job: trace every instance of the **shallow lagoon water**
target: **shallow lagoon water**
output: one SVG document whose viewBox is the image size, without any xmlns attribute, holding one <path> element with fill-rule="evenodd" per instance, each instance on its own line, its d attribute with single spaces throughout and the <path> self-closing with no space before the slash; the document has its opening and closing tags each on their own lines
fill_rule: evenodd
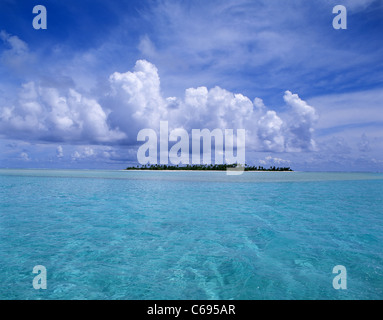
<svg viewBox="0 0 383 320">
<path fill-rule="evenodd" d="M 251 172 L 246 172 L 240 176 L 228 176 L 223 172 L 168 172 L 69 170 L 3 170 L 0 175 L 0 299 L 383 299 L 383 174 L 359 173 Z M 34 290 L 32 286 L 33 275 L 32 270 L 35 265 L 45 265 L 48 273 L 48 290 Z M 345 265 L 348 273 L 348 290 L 334 290 L 332 268 L 337 265 Z"/>
</svg>

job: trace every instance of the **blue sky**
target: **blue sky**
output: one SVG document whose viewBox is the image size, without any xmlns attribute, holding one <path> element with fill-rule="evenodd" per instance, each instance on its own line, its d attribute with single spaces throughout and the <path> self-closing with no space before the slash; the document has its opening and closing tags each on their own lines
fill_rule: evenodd
<svg viewBox="0 0 383 320">
<path fill-rule="evenodd" d="M 339 1 L 326 0 L 198 1 L 109 1 L 102 0 L 82 1 L 30 1 L 2 0 L 0 6 L 0 167 L 33 168 L 95 168 L 120 169 L 136 162 L 138 130 L 145 128 L 158 129 L 160 120 L 168 120 L 170 127 L 190 129 L 217 128 L 246 129 L 246 159 L 249 164 L 288 165 L 297 170 L 342 170 L 383 171 L 383 165 L 383 18 L 383 0 L 355 0 Z M 35 30 L 32 26 L 32 7 L 38 4 L 45 5 L 48 13 L 48 30 Z M 347 7 L 347 30 L 334 30 L 332 7 L 341 3 Z"/>
</svg>

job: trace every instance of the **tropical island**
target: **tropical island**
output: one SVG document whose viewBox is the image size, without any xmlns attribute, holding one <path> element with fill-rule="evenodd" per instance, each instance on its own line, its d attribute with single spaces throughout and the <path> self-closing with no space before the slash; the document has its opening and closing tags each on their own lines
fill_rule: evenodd
<svg viewBox="0 0 383 320">
<path fill-rule="evenodd" d="M 185 165 L 181 166 L 177 165 L 176 166 L 172 165 L 160 165 L 157 164 L 153 165 L 144 165 L 133 167 L 128 167 L 124 170 L 168 170 L 181 171 L 183 170 L 188 171 L 192 170 L 193 171 L 226 171 L 227 169 L 231 169 L 236 168 L 237 164 L 227 164 L 191 165 Z M 244 165 L 244 171 L 279 171 L 277 172 L 284 171 L 294 171 L 289 167 L 280 167 L 270 166 L 269 168 L 265 168 L 262 166 L 252 166 Z"/>
</svg>

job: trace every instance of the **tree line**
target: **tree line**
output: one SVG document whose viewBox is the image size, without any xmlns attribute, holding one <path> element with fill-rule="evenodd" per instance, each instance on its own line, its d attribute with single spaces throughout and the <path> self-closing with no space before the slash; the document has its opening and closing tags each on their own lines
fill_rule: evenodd
<svg viewBox="0 0 383 320">
<path fill-rule="evenodd" d="M 205 164 L 195 165 L 197 164 L 189 165 L 181 165 L 183 166 L 175 165 L 161 165 L 156 164 L 152 165 L 143 165 L 139 166 L 139 165 L 131 167 L 127 167 L 126 170 L 189 170 L 202 171 L 206 170 L 211 171 L 225 171 L 230 168 L 234 168 L 238 165 L 234 164 L 211 164 L 207 165 Z M 281 167 L 271 166 L 268 168 L 261 166 L 249 166 L 245 163 L 244 171 L 294 171 L 289 167 Z"/>
</svg>

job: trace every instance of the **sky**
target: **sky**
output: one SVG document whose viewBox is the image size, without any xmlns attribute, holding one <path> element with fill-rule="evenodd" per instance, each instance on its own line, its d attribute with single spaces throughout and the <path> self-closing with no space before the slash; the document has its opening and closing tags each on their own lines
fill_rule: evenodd
<svg viewBox="0 0 383 320">
<path fill-rule="evenodd" d="M 138 131 L 149 128 L 158 132 L 160 121 L 168 121 L 170 129 L 183 128 L 189 133 L 193 129 L 246 129 L 246 162 L 252 165 L 275 166 L 289 166 L 296 170 L 309 171 L 383 171 L 383 0 L 212 0 L 112 1 L 102 0 L 62 1 L 0 0 L 0 168 L 120 169 L 137 164 Z M 35 30 L 31 24 L 35 16 L 31 11 L 35 5 L 44 5 L 47 10 L 47 29 Z M 333 29 L 334 5 L 344 5 L 347 10 L 347 29 Z"/>
</svg>

